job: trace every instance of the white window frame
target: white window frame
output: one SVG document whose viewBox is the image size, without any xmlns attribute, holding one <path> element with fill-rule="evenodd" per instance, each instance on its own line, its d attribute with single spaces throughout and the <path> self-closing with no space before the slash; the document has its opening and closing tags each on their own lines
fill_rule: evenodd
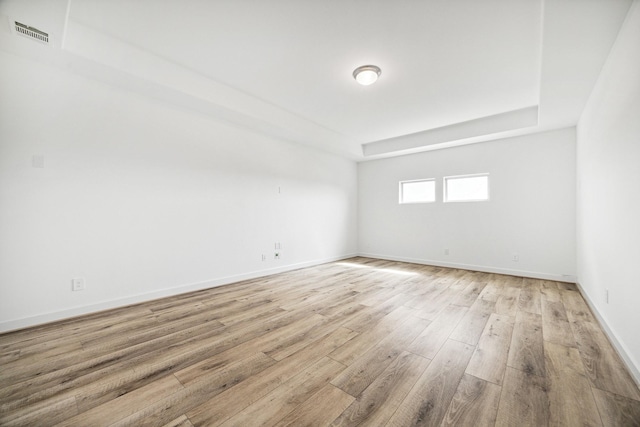
<svg viewBox="0 0 640 427">
<path fill-rule="evenodd" d="M 399 182 L 399 204 L 415 204 L 432 203 L 436 202 L 437 198 L 437 184 L 435 178 L 426 178 L 428 179 L 405 180 Z M 433 200 L 421 201 L 417 201 L 407 202 L 403 201 L 403 184 L 408 183 L 414 183 L 416 182 L 433 182 L 434 188 L 434 196 Z"/>
<path fill-rule="evenodd" d="M 478 173 L 476 174 L 459 175 L 451 176 L 447 176 L 443 178 L 443 203 L 455 203 L 478 202 L 483 202 L 490 201 L 490 173 Z M 477 199 L 455 200 L 447 200 L 447 181 L 450 180 L 478 177 L 487 177 L 487 199 Z"/>
</svg>

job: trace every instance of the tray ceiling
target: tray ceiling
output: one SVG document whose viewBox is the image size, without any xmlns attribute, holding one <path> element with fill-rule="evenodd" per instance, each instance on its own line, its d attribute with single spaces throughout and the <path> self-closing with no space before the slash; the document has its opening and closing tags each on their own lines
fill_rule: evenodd
<svg viewBox="0 0 640 427">
<path fill-rule="evenodd" d="M 575 124 L 631 2 L 627 0 L 562 0 L 350 1 L 342 2 L 218 0 L 209 2 L 152 0 L 12 1 L 0 2 L 0 11 L 8 23 L 15 19 L 52 34 L 54 47 L 43 53 L 4 30 L 0 48 L 60 64 L 74 63 L 76 70 L 112 84 L 149 95 L 259 132 L 330 151 L 358 160 L 445 147 Z M 375 63 L 383 72 L 377 84 L 360 87 L 350 74 L 357 66 Z"/>
</svg>

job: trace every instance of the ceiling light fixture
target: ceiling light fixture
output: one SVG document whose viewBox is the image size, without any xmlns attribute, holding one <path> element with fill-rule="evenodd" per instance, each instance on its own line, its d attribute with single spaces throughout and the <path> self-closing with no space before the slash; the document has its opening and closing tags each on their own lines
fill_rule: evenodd
<svg viewBox="0 0 640 427">
<path fill-rule="evenodd" d="M 381 73 L 381 69 L 374 65 L 366 65 L 356 68 L 353 72 L 353 77 L 359 84 L 364 85 L 371 85 L 377 80 Z"/>
</svg>

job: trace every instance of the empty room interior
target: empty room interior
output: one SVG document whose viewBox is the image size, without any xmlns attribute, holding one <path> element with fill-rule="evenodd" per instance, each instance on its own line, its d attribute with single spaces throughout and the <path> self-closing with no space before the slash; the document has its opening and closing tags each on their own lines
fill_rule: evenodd
<svg viewBox="0 0 640 427">
<path fill-rule="evenodd" d="M 640 243 L 640 0 L 348 0 L 344 1 L 246 0 L 0 0 L 0 426 L 640 426 Z"/>
</svg>

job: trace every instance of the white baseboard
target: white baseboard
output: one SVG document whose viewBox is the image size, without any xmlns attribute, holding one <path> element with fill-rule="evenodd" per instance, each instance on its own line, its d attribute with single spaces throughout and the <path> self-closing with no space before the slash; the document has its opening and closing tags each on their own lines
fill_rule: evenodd
<svg viewBox="0 0 640 427">
<path fill-rule="evenodd" d="M 339 256 L 309 261 L 247 273 L 204 281 L 132 296 L 74 308 L 18 319 L 0 322 L 0 333 L 6 332 L 101 311 L 162 298 L 257 278 L 340 260 L 351 258 L 357 256 L 437 266 L 492 273 L 511 275 L 566 282 L 577 283 L 578 289 L 599 322 L 602 328 L 640 388 L 640 370 L 629 356 L 625 347 L 617 338 L 591 300 L 574 276 L 558 275 L 490 267 L 452 263 L 445 263 L 438 261 L 388 256 L 376 254 L 360 253 Z"/>
<path fill-rule="evenodd" d="M 21 329 L 101 311 L 149 301 L 157 299 L 238 282 L 271 275 L 349 258 L 357 256 L 357 253 L 314 260 L 267 269 L 194 283 L 187 284 L 179 286 L 102 302 L 23 318 L 4 321 L 0 322 L 0 333 Z"/>
<path fill-rule="evenodd" d="M 608 325 L 608 324 L 588 295 L 578 281 L 575 281 L 581 294 L 602 328 L 610 342 L 631 374 L 638 387 L 640 388 L 640 368 L 635 364 L 633 359 L 629 357 L 629 353 L 624 344 L 618 340 L 615 333 Z"/>
<path fill-rule="evenodd" d="M 444 262 L 436 260 L 418 259 L 366 253 L 360 253 L 359 256 L 380 259 L 405 262 L 440 267 L 444 267 L 467 270 L 508 275 L 564 282 L 572 283 L 576 283 L 576 276 L 572 275 L 555 274 L 502 268 L 496 267 Z"/>
</svg>

